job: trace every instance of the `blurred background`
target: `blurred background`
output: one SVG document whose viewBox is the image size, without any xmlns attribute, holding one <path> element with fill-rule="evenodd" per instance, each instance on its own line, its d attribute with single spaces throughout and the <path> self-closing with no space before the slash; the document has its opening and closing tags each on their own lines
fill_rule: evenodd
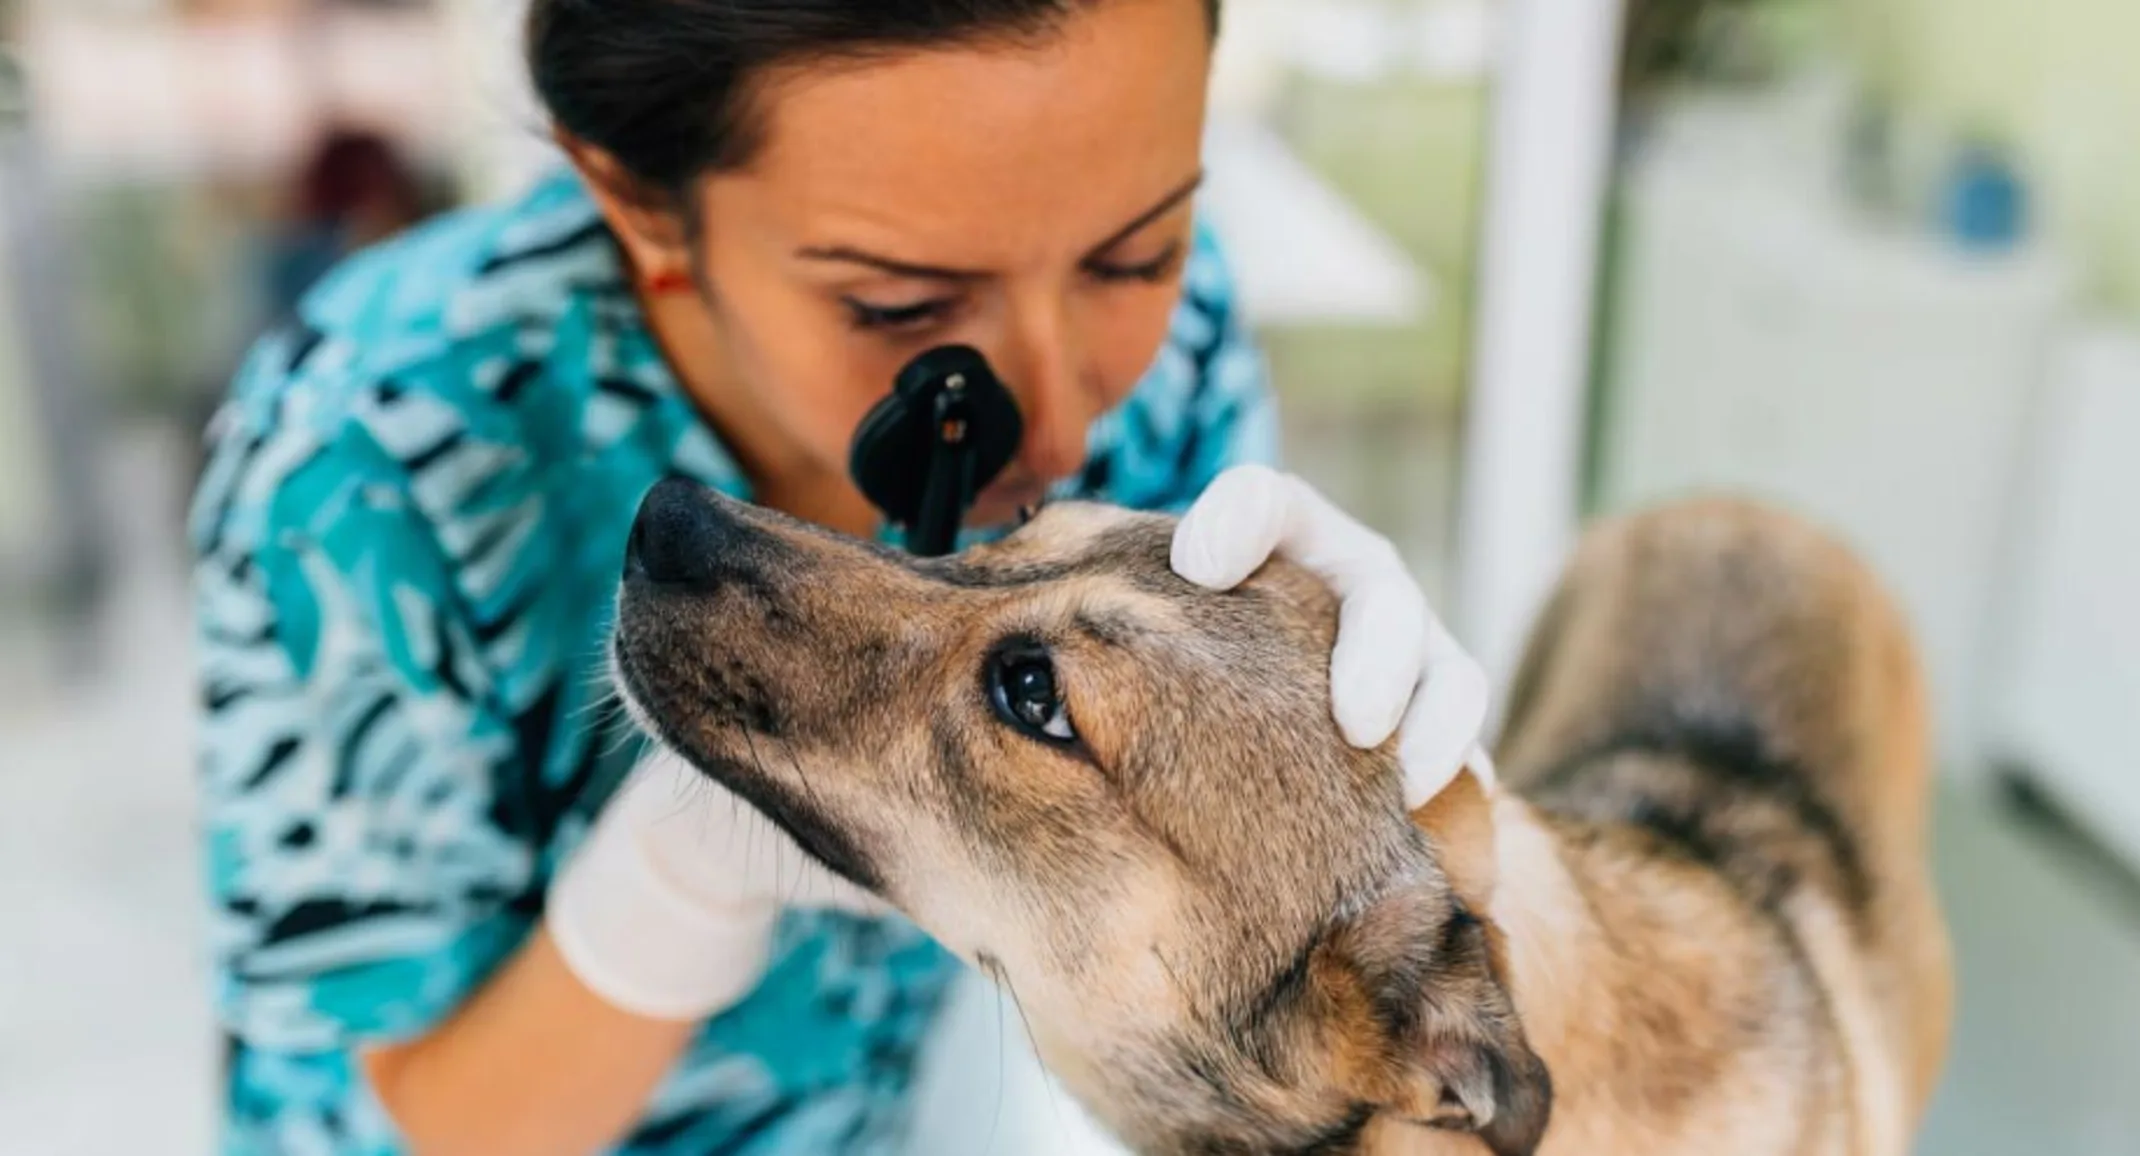
<svg viewBox="0 0 2140 1156">
<path fill-rule="evenodd" d="M 1536 597 L 1582 519 L 1697 488 L 1753 491 L 1822 518 L 1854 540 L 1908 603 L 1936 680 L 1944 762 L 1936 853 L 1959 948 L 1962 1018 L 1924 1153 L 2081 1155 L 2140 1153 L 2140 637 L 2140 39 L 2133 0 L 1475 0 L 1229 0 L 1204 209 L 1230 241 L 1283 398 L 1293 466 L 1400 543 L 1467 639 L 1504 672 Z M 192 817 L 189 663 L 180 521 L 197 463 L 197 433 L 249 339 L 341 251 L 462 203 L 505 195 L 551 161 L 517 73 L 514 0 L 0 0 L 0 913 L 0 1151 L 199 1154 L 211 1148 L 215 1035 L 207 1014 Z"/>
</svg>

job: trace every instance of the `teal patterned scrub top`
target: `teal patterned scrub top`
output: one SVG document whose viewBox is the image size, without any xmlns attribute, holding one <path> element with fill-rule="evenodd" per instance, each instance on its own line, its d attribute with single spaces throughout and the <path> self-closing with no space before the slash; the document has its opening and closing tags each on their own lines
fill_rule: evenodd
<svg viewBox="0 0 2140 1156">
<path fill-rule="evenodd" d="M 674 382 L 627 286 L 618 249 L 575 176 L 551 177 L 515 203 L 462 212 L 353 259 L 310 293 L 296 320 L 258 342 L 210 430 L 211 454 L 192 512 L 203 729 L 200 765 L 217 1011 L 226 1042 L 223 1152 L 395 1154 L 404 1148 L 352 1059 L 358 1045 L 421 1036 L 472 995 L 533 929 L 548 880 L 635 758 L 638 741 L 603 692 L 603 645 L 625 538 L 641 495 L 662 477 L 680 474 L 745 498 L 748 483 Z M 897 1152 L 913 1061 L 957 964 L 908 923 L 792 913 L 783 924 L 769 973 L 746 1001 L 707 1024 L 619 1151 L 646 1154 Z M 1063 492 L 1149 509 L 1180 510 L 1224 467 L 1275 456 L 1276 416 L 1217 249 L 1200 231 L 1168 343 L 1144 382 L 1092 430 L 1087 468 Z"/>
</svg>

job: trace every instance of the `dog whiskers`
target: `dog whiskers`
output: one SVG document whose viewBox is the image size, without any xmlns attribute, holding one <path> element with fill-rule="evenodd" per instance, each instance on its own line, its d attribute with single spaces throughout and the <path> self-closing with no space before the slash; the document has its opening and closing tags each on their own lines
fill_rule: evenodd
<svg viewBox="0 0 2140 1156">
<path fill-rule="evenodd" d="M 604 744 L 600 756 L 604 760 L 612 758 L 635 743 L 643 741 L 661 745 L 660 740 L 643 729 L 632 715 L 627 704 L 620 697 L 612 699 L 609 710 L 589 726 L 603 737 Z"/>
<path fill-rule="evenodd" d="M 585 689 L 590 692 L 589 697 L 566 716 L 576 722 L 593 715 L 607 714 L 622 709 L 621 694 L 614 680 L 606 674 L 586 677 Z"/>
<path fill-rule="evenodd" d="M 756 745 L 756 739 L 748 726 L 739 726 L 738 730 L 743 735 L 754 765 L 760 776 L 769 778 L 770 774 Z M 822 807 L 812 793 L 807 777 L 803 773 L 791 750 L 783 743 L 780 748 L 795 769 L 797 777 L 802 783 L 805 794 L 811 797 L 812 805 L 818 808 L 818 814 L 823 815 Z M 776 887 L 791 885 L 794 889 L 788 892 L 786 898 L 791 904 L 799 892 L 802 881 L 799 877 L 783 883 L 776 879 Z M 778 828 L 768 822 L 767 826 L 778 834 Z"/>
<path fill-rule="evenodd" d="M 780 746 L 812 806 L 816 808 L 819 815 L 823 816 L 827 814 L 823 801 L 816 795 L 813 783 L 795 754 L 792 745 L 784 741 L 780 741 Z"/>
<path fill-rule="evenodd" d="M 762 779 L 770 775 L 756 745 L 755 737 L 748 726 L 740 726 L 736 728 L 743 737 L 755 770 Z M 785 888 L 789 889 L 783 897 L 783 906 L 792 906 L 802 882 L 799 877 L 783 881 L 776 877 L 774 884 L 776 893 Z M 777 827 L 768 822 L 764 825 L 779 835 Z M 737 805 L 743 805 L 739 797 Z"/>
<path fill-rule="evenodd" d="M 1037 1049 L 1038 1040 L 1030 1019 L 1017 992 L 1000 960 L 988 952 L 977 952 L 975 957 L 976 967 L 1000 987 L 1010 1000 L 1019 1017 L 1029 1044 Z M 1062 1125 L 1060 1104 L 1054 1083 L 1050 1080 L 1047 1084 L 1051 1114 L 1055 1116 L 1058 1128 Z"/>
<path fill-rule="evenodd" d="M 1004 1076 L 1007 1070 L 1007 1031 L 1004 1015 L 1004 999 L 1000 997 L 996 1000 L 998 1057 L 997 1100 L 987 1141 L 983 1146 L 984 1151 L 992 1150 L 1001 1122 L 1003 1105 L 1005 1098 Z"/>
<path fill-rule="evenodd" d="M 604 760 L 612 758 L 643 737 L 636 727 L 617 728 L 609 735 L 599 757 Z"/>
</svg>

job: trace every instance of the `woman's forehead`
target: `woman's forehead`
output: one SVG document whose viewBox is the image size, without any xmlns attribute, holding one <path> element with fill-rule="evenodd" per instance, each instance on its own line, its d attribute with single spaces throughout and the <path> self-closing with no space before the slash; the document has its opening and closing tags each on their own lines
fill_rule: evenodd
<svg viewBox="0 0 2140 1156">
<path fill-rule="evenodd" d="M 1200 152 L 1211 47 L 1200 0 L 1112 0 L 1084 8 L 1045 37 L 1026 41 L 984 41 L 954 48 L 889 53 L 855 61 L 799 65 L 770 76 L 758 99 L 759 150 L 744 171 L 715 180 L 739 198 L 765 199 L 804 244 L 909 244 L 938 260 L 964 245 L 983 258 L 993 242 L 1013 246 L 1029 228 L 1056 242 L 1088 232 L 1096 245 L 1195 174 Z"/>
</svg>

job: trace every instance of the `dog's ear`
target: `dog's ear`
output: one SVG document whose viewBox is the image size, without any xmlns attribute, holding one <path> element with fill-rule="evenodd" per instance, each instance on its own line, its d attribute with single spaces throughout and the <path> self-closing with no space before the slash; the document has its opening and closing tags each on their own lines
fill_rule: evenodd
<svg viewBox="0 0 2140 1156">
<path fill-rule="evenodd" d="M 1365 1000 L 1365 1016 L 1343 1018 L 1362 1027 L 1371 1039 L 1351 1052 L 1366 1061 L 1353 1093 L 1386 1116 L 1418 1126 L 1476 1134 L 1496 1156 L 1529 1156 L 1541 1142 L 1550 1114 L 1552 1095 L 1549 1073 L 1530 1047 L 1502 976 L 1497 930 L 1463 903 L 1415 890 L 1388 895 L 1329 937 L 1324 962 L 1346 974 L 1339 980 Z"/>
<path fill-rule="evenodd" d="M 1493 1026 L 1471 1039 L 1461 1035 L 1428 1043 L 1400 1097 L 1383 1109 L 1387 1113 L 1412 1124 L 1443 1130 L 1476 1134 L 1494 1156 L 1532 1156 L 1541 1144 L 1550 1116 L 1552 1093 L 1550 1076 L 1542 1061 L 1529 1048 L 1513 1018 L 1507 1032 Z"/>
<path fill-rule="evenodd" d="M 1497 873 L 1495 832 L 1491 800 L 1476 773 L 1466 769 L 1429 802 L 1412 813 L 1412 822 L 1425 832 L 1437 860 L 1457 898 L 1472 912 L 1489 912 Z"/>
</svg>

